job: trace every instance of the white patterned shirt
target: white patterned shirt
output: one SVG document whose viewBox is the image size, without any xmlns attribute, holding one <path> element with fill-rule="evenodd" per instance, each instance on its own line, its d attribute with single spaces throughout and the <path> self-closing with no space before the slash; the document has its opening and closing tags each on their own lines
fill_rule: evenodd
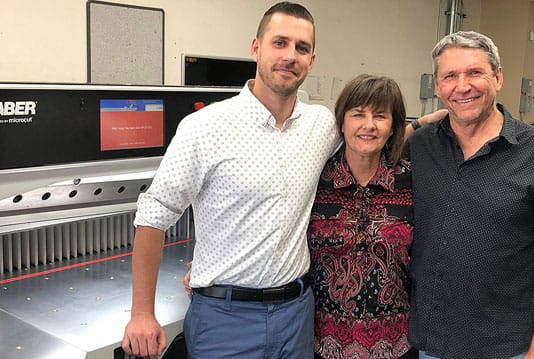
<svg viewBox="0 0 534 359">
<path fill-rule="evenodd" d="M 292 114 L 281 129 L 275 128 L 275 119 L 252 93 L 247 84 L 237 96 L 215 103 L 185 117 L 180 123 L 149 189 L 139 196 L 137 213 L 134 224 L 165 230 L 175 223 L 191 203 L 193 208 L 195 229 L 195 245 L 190 286 L 203 288 L 217 283 L 257 288 L 267 288 L 286 284 L 307 273 L 310 263 L 306 235 L 310 213 L 319 177 L 325 163 L 334 152 L 340 141 L 333 114 L 322 105 L 310 105 L 297 101 Z"/>
</svg>

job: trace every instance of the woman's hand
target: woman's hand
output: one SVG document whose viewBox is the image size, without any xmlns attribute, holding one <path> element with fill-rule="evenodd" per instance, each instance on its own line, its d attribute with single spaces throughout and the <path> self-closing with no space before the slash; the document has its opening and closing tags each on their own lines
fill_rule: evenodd
<svg viewBox="0 0 534 359">
<path fill-rule="evenodd" d="M 188 296 L 191 297 L 191 289 L 189 283 L 190 285 L 190 280 L 192 264 L 192 261 L 188 263 L 189 270 L 188 271 L 184 277 L 183 280 L 184 288 Z"/>
</svg>

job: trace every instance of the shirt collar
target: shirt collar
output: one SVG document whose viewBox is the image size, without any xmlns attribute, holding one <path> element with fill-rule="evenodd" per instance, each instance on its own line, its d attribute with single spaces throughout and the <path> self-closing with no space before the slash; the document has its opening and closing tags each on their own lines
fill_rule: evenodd
<svg viewBox="0 0 534 359">
<path fill-rule="evenodd" d="M 500 137 L 506 139 L 509 143 L 514 145 L 519 143 L 517 136 L 517 128 L 512 116 L 502 104 L 497 104 L 498 109 L 504 116 L 504 123 L 500 133 Z"/>
<path fill-rule="evenodd" d="M 247 81 L 247 82 L 242 89 L 239 96 L 246 102 L 246 108 L 249 113 L 250 118 L 257 122 L 263 126 L 275 126 L 275 119 L 271 113 L 257 98 L 251 91 L 255 80 L 253 79 Z M 296 120 L 299 119 L 304 111 L 304 105 L 297 96 L 295 105 L 291 114 L 284 124 L 284 128 L 285 128 Z"/>
<path fill-rule="evenodd" d="M 511 144 L 518 144 L 519 142 L 517 138 L 517 129 L 512 117 L 510 113 L 506 109 L 503 105 L 498 103 L 496 108 L 504 115 L 504 122 L 498 138 L 502 138 L 507 141 Z M 434 130 L 436 133 L 441 130 L 449 136 L 454 137 L 454 134 L 451 128 L 449 114 L 444 119 L 440 121 L 439 125 Z"/>
<path fill-rule="evenodd" d="M 353 185 L 357 185 L 357 182 L 352 175 L 347 161 L 345 157 L 345 146 L 336 153 L 335 157 L 333 172 L 334 170 L 333 182 L 333 186 L 335 189 L 347 187 Z M 395 180 L 394 169 L 387 166 L 385 157 L 382 153 L 380 160 L 379 165 L 375 174 L 370 180 L 368 185 L 373 185 L 382 187 L 387 191 L 394 191 Z"/>
</svg>

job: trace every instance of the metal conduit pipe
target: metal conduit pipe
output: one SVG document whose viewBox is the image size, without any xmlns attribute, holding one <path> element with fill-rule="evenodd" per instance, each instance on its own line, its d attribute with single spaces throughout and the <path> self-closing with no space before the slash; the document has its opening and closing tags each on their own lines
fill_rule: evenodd
<svg viewBox="0 0 534 359">
<path fill-rule="evenodd" d="M 463 12 L 463 0 L 450 0 L 448 6 L 449 9 L 447 13 L 449 17 L 448 35 L 449 34 L 459 31 L 461 26 L 461 22 L 465 15 Z"/>
</svg>

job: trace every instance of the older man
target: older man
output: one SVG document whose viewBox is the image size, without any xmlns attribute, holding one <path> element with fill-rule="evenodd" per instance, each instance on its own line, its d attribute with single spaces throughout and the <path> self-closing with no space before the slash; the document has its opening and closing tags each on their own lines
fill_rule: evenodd
<svg viewBox="0 0 534 359">
<path fill-rule="evenodd" d="M 412 306 L 409 331 L 411 344 L 420 350 L 420 358 L 474 359 L 533 358 L 534 310 L 534 128 L 513 118 L 504 107 L 495 100 L 503 82 L 498 50 L 490 38 L 475 32 L 457 32 L 440 40 L 432 52 L 435 71 L 435 91 L 450 113 L 443 121 L 425 126 L 414 133 L 408 141 L 408 152 L 413 164 L 413 187 L 415 226 L 411 273 L 413 277 Z"/>
</svg>

